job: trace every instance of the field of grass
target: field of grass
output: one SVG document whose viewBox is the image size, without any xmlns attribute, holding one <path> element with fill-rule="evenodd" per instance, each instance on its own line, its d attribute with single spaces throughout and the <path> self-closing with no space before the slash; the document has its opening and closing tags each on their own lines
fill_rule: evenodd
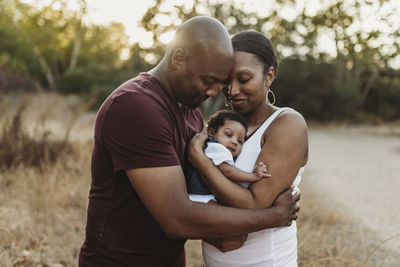
<svg viewBox="0 0 400 267">
<path fill-rule="evenodd" d="M 0 252 L 0 266 L 77 266 L 77 256 L 84 237 L 87 201 L 90 183 L 90 158 L 92 143 L 91 135 L 93 124 L 94 114 L 84 114 L 88 106 L 76 99 L 66 99 L 60 96 L 54 95 L 22 99 L 9 98 L 0 102 Z M 299 266 L 385 266 L 384 257 L 374 257 L 380 250 L 379 243 L 371 245 L 365 241 L 366 236 L 371 237 L 368 232 L 355 223 L 327 208 L 323 199 L 315 199 L 306 182 L 302 186 L 301 214 L 298 221 L 299 257 Z M 187 266 L 202 266 L 200 242 L 191 240 L 186 243 L 187 257 Z"/>
</svg>

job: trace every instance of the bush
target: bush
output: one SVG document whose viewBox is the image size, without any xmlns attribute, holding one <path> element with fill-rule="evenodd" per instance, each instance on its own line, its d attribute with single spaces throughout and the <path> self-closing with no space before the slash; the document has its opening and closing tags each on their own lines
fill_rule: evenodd
<svg viewBox="0 0 400 267">
<path fill-rule="evenodd" d="M 131 72 L 126 69 L 112 69 L 101 67 L 87 67 L 85 68 L 77 68 L 71 71 L 66 72 L 60 79 L 58 83 L 58 89 L 61 93 L 68 94 L 80 94 L 89 97 L 94 94 L 97 95 L 97 99 L 92 108 L 97 109 L 112 91 L 122 83 L 134 76 Z"/>
<path fill-rule="evenodd" d="M 77 68 L 70 71 L 65 72 L 59 80 L 57 86 L 58 90 L 62 93 L 66 94 L 75 93 L 89 93 L 91 88 L 96 81 L 94 73 L 89 70 L 82 68 Z"/>
<path fill-rule="evenodd" d="M 49 137 L 50 132 L 46 131 L 33 137 L 27 131 L 22 124 L 22 119 L 24 111 L 26 107 L 26 103 L 22 103 L 19 107 L 14 115 L 10 118 L 6 118 L 2 121 L 0 121 L 0 170 L 11 169 L 22 165 L 36 167 L 40 169 L 46 164 L 53 164 L 62 156 L 72 153 L 72 146 L 69 144 L 67 139 L 63 140 L 51 140 Z"/>
<path fill-rule="evenodd" d="M 370 113 L 375 114 L 384 120 L 395 120 L 400 118 L 400 78 L 392 77 L 382 77 L 371 90 L 366 100 L 365 107 L 366 112 Z M 400 76 L 400 73 L 396 74 Z"/>
<path fill-rule="evenodd" d="M 313 61 L 285 60 L 280 63 L 279 74 L 275 83 L 273 84 L 272 89 L 276 95 L 278 105 L 291 107 L 297 110 L 307 118 L 322 120 L 342 119 L 347 118 L 353 114 L 356 108 L 358 94 L 358 85 L 357 81 L 349 80 L 339 80 L 336 78 L 340 69 L 333 64 L 317 63 Z"/>
</svg>

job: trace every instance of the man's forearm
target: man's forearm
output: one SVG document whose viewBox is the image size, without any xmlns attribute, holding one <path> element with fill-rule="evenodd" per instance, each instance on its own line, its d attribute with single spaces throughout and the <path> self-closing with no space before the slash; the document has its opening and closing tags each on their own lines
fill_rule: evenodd
<svg viewBox="0 0 400 267">
<path fill-rule="evenodd" d="M 265 209 L 240 209 L 217 205 L 208 205 L 201 203 L 191 202 L 188 207 L 183 208 L 181 213 L 176 215 L 176 221 L 173 227 L 169 229 L 168 233 L 170 237 L 195 239 L 202 238 L 214 238 L 232 236 L 257 231 L 268 228 L 272 228 L 286 225 L 290 221 L 284 211 L 276 207 Z"/>
<path fill-rule="evenodd" d="M 181 167 L 177 165 L 173 166 L 152 168 L 145 168 L 125 170 L 133 186 L 146 208 L 158 223 L 167 235 L 173 238 L 212 238 L 236 235 L 284 225 L 290 222 L 293 211 L 293 207 L 294 203 L 289 192 L 281 205 L 277 205 L 269 209 L 259 210 L 255 209 L 253 210 L 239 209 L 216 205 L 210 205 L 190 201 L 187 193 L 186 186 Z M 156 190 L 153 184 L 157 184 Z"/>
</svg>

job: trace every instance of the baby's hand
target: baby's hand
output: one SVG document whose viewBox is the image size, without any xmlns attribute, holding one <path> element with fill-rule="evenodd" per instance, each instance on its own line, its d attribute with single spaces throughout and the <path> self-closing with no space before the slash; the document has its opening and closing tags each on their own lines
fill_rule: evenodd
<svg viewBox="0 0 400 267">
<path fill-rule="evenodd" d="M 259 180 L 261 180 L 263 178 L 268 178 L 272 176 L 268 173 L 266 165 L 262 162 L 257 162 L 259 163 L 256 163 L 255 167 L 253 171 L 253 172 L 258 179 Z"/>
</svg>

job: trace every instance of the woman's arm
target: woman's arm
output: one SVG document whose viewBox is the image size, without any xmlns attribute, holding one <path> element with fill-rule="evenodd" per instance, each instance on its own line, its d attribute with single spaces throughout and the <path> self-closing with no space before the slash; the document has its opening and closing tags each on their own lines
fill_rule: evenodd
<svg viewBox="0 0 400 267">
<path fill-rule="evenodd" d="M 263 136 L 262 144 L 262 149 L 257 161 L 265 163 L 268 167 L 268 170 L 272 177 L 268 179 L 263 179 L 254 183 L 247 189 L 225 178 L 222 174 L 203 153 L 199 145 L 201 141 L 194 139 L 190 149 L 189 158 L 191 162 L 203 177 L 218 201 L 229 206 L 245 208 L 254 208 L 267 207 L 271 206 L 276 197 L 286 188 L 290 187 L 294 180 L 298 172 L 299 168 L 307 163 L 308 151 L 308 139 L 306 123 L 301 115 L 294 111 L 287 111 L 279 116 L 270 126 Z"/>
</svg>

